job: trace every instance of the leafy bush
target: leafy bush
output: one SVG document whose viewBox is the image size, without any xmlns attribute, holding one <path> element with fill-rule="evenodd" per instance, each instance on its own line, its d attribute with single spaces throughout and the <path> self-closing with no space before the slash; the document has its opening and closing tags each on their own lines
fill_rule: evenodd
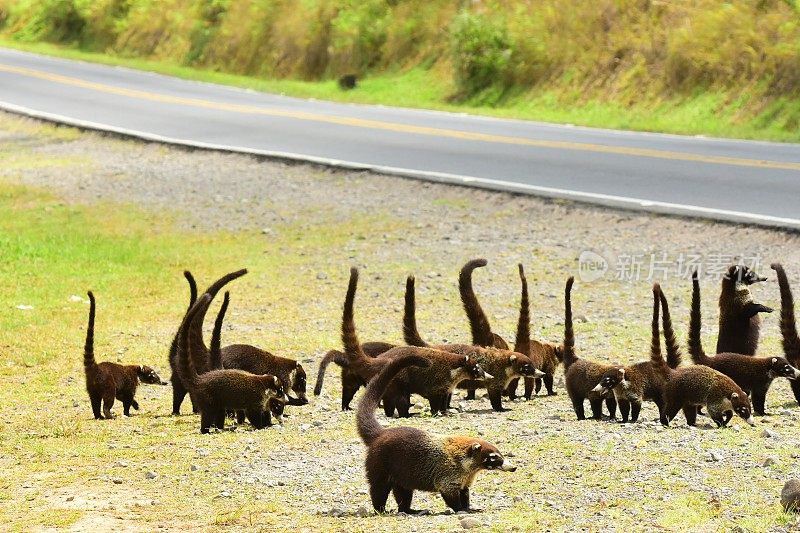
<svg viewBox="0 0 800 533">
<path fill-rule="evenodd" d="M 482 15 L 463 10 L 456 18 L 451 27 L 451 56 L 456 84 L 462 96 L 469 97 L 496 85 L 502 86 L 506 80 L 513 53 L 512 45 L 504 26 Z"/>
</svg>

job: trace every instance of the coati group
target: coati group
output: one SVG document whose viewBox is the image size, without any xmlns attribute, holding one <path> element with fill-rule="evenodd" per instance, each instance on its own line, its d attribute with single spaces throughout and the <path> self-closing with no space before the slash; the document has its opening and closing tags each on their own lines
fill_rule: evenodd
<svg viewBox="0 0 800 533">
<path fill-rule="evenodd" d="M 765 397 L 774 378 L 787 377 L 800 404 L 800 337 L 797 332 L 792 294 L 783 267 L 774 263 L 781 295 L 780 321 L 785 356 L 756 357 L 760 326 L 759 313 L 773 310 L 754 301 L 749 286 L 766 280 L 745 266 L 732 266 L 722 280 L 717 355 L 705 354 L 701 340 L 700 286 L 696 272 L 694 276 L 687 346 L 692 365 L 685 365 L 674 331 L 666 295 L 658 284 L 654 284 L 649 355 L 640 362 L 626 366 L 602 361 L 587 347 L 590 356 L 577 356 L 572 310 L 573 277 L 566 280 L 564 295 L 564 335 L 560 343 L 531 339 L 529 291 L 523 265 L 517 265 L 521 291 L 513 349 L 492 327 L 474 291 L 473 271 L 488 264 L 483 258 L 467 262 L 459 273 L 458 288 L 471 332 L 471 343 L 429 345 L 417 329 L 415 276 L 407 277 L 402 327 L 404 345 L 382 340 L 361 343 L 356 332 L 354 307 L 359 277 L 358 269 L 351 269 L 341 320 L 342 350 L 329 350 L 320 362 L 314 394 L 320 395 L 327 368 L 333 363 L 341 368 L 342 382 L 341 408 L 345 412 L 360 387 L 367 386 L 356 415 L 358 432 L 367 447 L 366 472 L 374 509 L 384 513 L 390 491 L 400 512 L 411 513 L 414 490 L 438 492 L 453 511 L 470 511 L 470 486 L 480 470 L 515 471 L 494 444 L 468 436 L 437 436 L 408 426 L 382 427 L 373 413 L 381 405 L 386 416 L 412 417 L 412 394 L 426 399 L 432 415 L 447 415 L 455 391 L 466 390 L 465 399 L 474 399 L 477 390 L 484 389 L 493 411 L 505 411 L 503 397 L 515 399 L 519 380 L 524 380 L 524 399 L 529 400 L 544 387 L 548 396 L 555 395 L 554 380 L 559 364 L 564 364 L 564 385 L 578 420 L 586 419 L 584 403 L 588 400 L 593 420 L 603 419 L 603 405 L 613 420 L 619 407 L 621 422 L 638 422 L 644 401 L 655 403 L 661 424 L 668 426 L 681 410 L 688 425 L 694 425 L 703 408 L 718 427 L 725 427 L 735 415 L 754 426 L 753 415 L 765 415 Z M 199 296 L 194 276 L 184 271 L 190 290 L 190 302 L 168 351 L 173 389 L 172 413 L 178 416 L 183 399 L 189 394 L 193 411 L 200 414 L 200 433 L 224 429 L 229 415 L 240 425 L 247 420 L 255 430 L 270 426 L 274 417 L 281 421 L 285 407 L 306 405 L 306 372 L 300 363 L 247 344 L 221 345 L 222 326 L 231 298 L 226 291 L 207 347 L 203 337 L 203 323 L 211 302 L 226 285 L 248 273 L 244 269 L 224 275 Z M 84 355 L 87 389 L 95 419 L 111 418 L 114 399 L 122 401 L 124 415 L 139 407 L 134 397 L 138 383 L 165 384 L 153 369 L 144 366 L 97 363 L 94 358 L 95 298 L 89 291 L 90 307 Z"/>
</svg>

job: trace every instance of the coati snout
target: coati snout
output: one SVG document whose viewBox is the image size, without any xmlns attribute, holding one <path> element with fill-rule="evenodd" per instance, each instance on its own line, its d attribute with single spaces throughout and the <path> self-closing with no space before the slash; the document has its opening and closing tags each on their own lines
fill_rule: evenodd
<svg viewBox="0 0 800 533">
<path fill-rule="evenodd" d="M 494 376 L 484 371 L 480 364 L 478 362 L 474 355 L 466 355 L 464 358 L 464 364 L 460 366 L 457 370 L 461 370 L 466 373 L 469 379 L 479 380 L 492 379 Z"/>
<path fill-rule="evenodd" d="M 751 285 L 760 282 L 768 281 L 766 277 L 761 277 L 754 271 L 744 265 L 732 265 L 724 276 L 725 279 L 730 280 L 747 285 Z"/>
<path fill-rule="evenodd" d="M 141 382 L 148 384 L 165 385 L 170 384 L 166 381 L 162 380 L 158 374 L 151 367 L 145 366 L 140 366 L 138 369 L 137 374 Z"/>
<path fill-rule="evenodd" d="M 784 377 L 792 380 L 800 379 L 800 370 L 791 365 L 789 361 L 783 357 L 772 357 L 769 373 L 771 377 Z"/>
<path fill-rule="evenodd" d="M 598 385 L 593 388 L 591 392 L 602 393 L 608 393 L 618 385 L 625 382 L 625 368 L 614 368 L 605 372 Z"/>
<path fill-rule="evenodd" d="M 742 396 L 735 392 L 733 392 L 730 397 L 733 410 L 738 416 L 747 422 L 750 426 L 754 427 L 755 423 L 751 412 L 750 403 L 746 395 Z"/>
<path fill-rule="evenodd" d="M 512 354 L 509 358 L 511 364 L 515 371 L 523 376 L 537 378 L 545 377 L 545 373 L 534 367 L 534 366 L 529 358 L 521 359 Z"/>
<path fill-rule="evenodd" d="M 510 472 L 515 472 L 517 467 L 506 461 L 499 451 L 494 446 L 488 445 L 483 445 L 479 442 L 475 442 L 470 448 L 473 457 L 477 456 L 483 468 L 489 470 L 498 470 Z"/>
</svg>

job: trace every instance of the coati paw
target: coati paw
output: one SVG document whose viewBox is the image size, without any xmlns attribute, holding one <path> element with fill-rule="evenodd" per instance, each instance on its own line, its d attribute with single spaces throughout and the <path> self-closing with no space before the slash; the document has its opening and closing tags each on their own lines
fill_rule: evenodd
<svg viewBox="0 0 800 533">
<path fill-rule="evenodd" d="M 548 391 L 547 394 L 549 396 L 554 396 L 558 394 L 556 391 Z"/>
</svg>

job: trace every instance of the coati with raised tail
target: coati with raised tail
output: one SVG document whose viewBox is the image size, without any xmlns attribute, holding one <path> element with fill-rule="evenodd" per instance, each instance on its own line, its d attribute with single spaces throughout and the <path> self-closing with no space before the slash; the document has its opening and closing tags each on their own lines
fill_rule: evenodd
<svg viewBox="0 0 800 533">
<path fill-rule="evenodd" d="M 781 308 L 780 327 L 782 335 L 782 342 L 785 357 L 796 367 L 800 367 L 800 337 L 797 330 L 793 297 L 786 274 L 782 266 L 778 263 L 772 263 L 771 268 L 776 271 L 780 290 L 781 300 Z M 798 404 L 800 404 L 800 380 L 794 380 L 790 382 L 792 390 Z"/>
<path fill-rule="evenodd" d="M 565 288 L 565 317 L 564 350 L 563 357 L 565 377 L 565 386 L 578 420 L 585 420 L 584 400 L 589 400 L 593 418 L 599 421 L 602 417 L 602 404 L 604 398 L 611 419 L 615 419 L 617 404 L 614 395 L 593 390 L 607 371 L 616 369 L 618 366 L 594 362 L 578 358 L 575 353 L 575 340 L 573 328 L 571 301 L 571 290 L 574 283 L 574 277 L 568 277 Z"/>
<path fill-rule="evenodd" d="M 341 367 L 341 380 L 342 384 L 341 409 L 343 411 L 351 410 L 350 403 L 357 392 L 362 386 L 366 386 L 366 382 L 356 373 L 348 368 L 345 353 L 339 350 L 329 350 L 320 362 L 317 379 L 314 390 L 314 395 L 319 396 L 321 392 L 324 380 L 324 375 L 328 366 L 333 362 Z M 362 350 L 368 357 L 375 357 L 397 346 L 396 345 L 384 342 L 367 342 L 362 345 Z"/>
<path fill-rule="evenodd" d="M 659 310 L 663 295 L 659 284 L 653 284 L 653 310 L 650 360 L 619 368 L 606 372 L 598 385 L 592 390 L 596 392 L 613 391 L 619 407 L 623 423 L 628 422 L 629 412 L 631 422 L 637 422 L 642 404 L 646 400 L 654 402 L 659 410 L 659 419 L 663 418 L 663 388 L 671 373 L 680 363 L 680 356 L 671 355 L 666 362 L 661 353 L 661 349 L 659 325 Z M 667 308 L 665 312 L 665 317 L 669 317 Z"/>
<path fill-rule="evenodd" d="M 173 415 L 179 415 L 181 405 L 188 389 L 181 380 L 177 360 L 177 342 L 179 334 L 177 332 L 170 348 L 169 357 L 170 365 L 173 371 L 171 380 L 173 388 Z M 209 353 L 204 343 L 202 333 L 202 318 L 197 330 L 190 332 L 190 340 L 195 343 L 194 352 L 197 359 L 194 363 L 198 373 L 202 373 L 210 369 Z M 219 291 L 228 283 L 246 274 L 247 270 L 243 269 L 225 275 L 210 286 L 206 291 L 213 299 Z M 190 308 L 195 304 L 197 293 L 197 287 L 192 274 L 185 270 L 184 274 L 190 287 Z M 198 412 L 196 408 L 192 399 L 194 412 Z"/>
<path fill-rule="evenodd" d="M 721 353 L 714 356 L 707 356 L 702 347 L 701 332 L 701 323 L 700 288 L 696 271 L 693 276 L 693 287 L 689 334 L 689 351 L 694 364 L 708 366 L 728 376 L 744 391 L 752 397 L 753 410 L 756 414 L 764 415 L 766 394 L 774 378 L 782 376 L 794 381 L 800 378 L 800 370 L 792 366 L 785 357 L 757 357 L 735 353 Z"/>
<path fill-rule="evenodd" d="M 376 512 L 385 513 L 388 496 L 391 491 L 398 505 L 398 512 L 417 513 L 411 506 L 414 490 L 440 493 L 447 506 L 456 512 L 470 510 L 470 487 L 480 470 L 499 470 L 513 472 L 517 468 L 507 463 L 495 445 L 481 439 L 459 436 L 436 436 L 412 427 L 399 427 L 383 428 L 373 413 L 389 385 L 399 374 L 410 370 L 423 371 L 432 364 L 427 358 L 414 355 L 404 355 L 395 358 L 370 381 L 358 407 L 357 424 L 359 434 L 367 447 L 365 466 L 372 504 Z"/>
<path fill-rule="evenodd" d="M 353 312 L 354 301 L 358 280 L 358 269 L 352 268 L 343 310 L 342 327 L 342 339 L 348 366 L 364 380 L 368 382 L 389 363 L 398 357 L 406 355 L 418 355 L 427 358 L 432 364 L 426 368 L 410 368 L 400 373 L 388 389 L 383 398 L 384 410 L 387 416 L 391 416 L 396 409 L 400 417 L 409 417 L 410 394 L 418 394 L 429 401 L 432 414 L 445 413 L 447 399 L 457 384 L 466 379 L 482 379 L 487 375 L 472 355 L 458 355 L 435 349 L 410 346 L 393 348 L 374 358 L 368 357 L 363 351 L 356 333 Z"/>
<path fill-rule="evenodd" d="M 697 408 L 705 406 L 709 415 L 718 427 L 725 427 L 732 417 L 734 413 L 751 425 L 755 425 L 751 412 L 751 404 L 746 394 L 731 378 L 705 365 L 693 365 L 677 369 L 670 376 L 663 389 L 664 409 L 661 423 L 667 427 L 681 409 L 683 411 L 688 425 L 696 425 Z"/>
<path fill-rule="evenodd" d="M 94 328 L 96 308 L 95 296 L 89 290 L 90 309 L 84 351 L 84 366 L 86 381 L 86 386 L 95 419 L 113 419 L 111 411 L 116 398 L 122 402 L 124 415 L 129 416 L 131 407 L 138 411 L 139 406 L 135 399 L 135 394 L 140 380 L 147 384 L 154 384 L 167 385 L 151 367 L 139 365 L 122 365 L 117 363 L 105 362 L 97 363 L 94 356 Z"/>
<path fill-rule="evenodd" d="M 213 369 L 199 375 L 194 366 L 195 344 L 190 341 L 190 329 L 197 326 L 196 322 L 204 315 L 211 301 L 211 297 L 207 292 L 195 304 L 187 314 L 181 326 L 177 353 L 178 357 L 178 368 L 181 379 L 193 396 L 201 416 L 200 433 L 208 433 L 212 425 L 223 430 L 227 411 L 244 410 L 256 429 L 260 429 L 264 426 L 261 420 L 263 412 L 268 412 L 271 397 L 285 400 L 285 391 L 283 382 L 277 377 L 272 375 L 255 375 L 238 369 Z"/>
<path fill-rule="evenodd" d="M 723 277 L 721 283 L 722 287 L 719 299 L 719 334 L 715 353 L 733 353 L 753 356 L 756 352 L 759 340 L 760 328 L 760 318 L 758 314 L 763 312 L 771 313 L 773 309 L 754 302 L 749 286 L 758 282 L 766 281 L 767 277 L 760 277 L 745 265 L 733 265 Z"/>
<path fill-rule="evenodd" d="M 415 280 L 414 276 L 408 276 L 406 285 L 405 302 L 403 322 L 403 328 L 405 340 L 408 344 L 414 346 L 427 347 L 460 355 L 474 355 L 489 378 L 481 381 L 469 380 L 458 383 L 457 388 L 470 390 L 474 395 L 474 389 L 486 387 L 492 408 L 496 411 L 508 411 L 502 405 L 502 395 L 511 380 L 524 376 L 539 377 L 545 375 L 538 370 L 531 359 L 519 350 L 513 351 L 491 347 L 481 347 L 473 345 L 459 344 L 429 345 L 422 339 L 417 329 L 415 314 L 416 307 L 415 300 Z"/>
</svg>

